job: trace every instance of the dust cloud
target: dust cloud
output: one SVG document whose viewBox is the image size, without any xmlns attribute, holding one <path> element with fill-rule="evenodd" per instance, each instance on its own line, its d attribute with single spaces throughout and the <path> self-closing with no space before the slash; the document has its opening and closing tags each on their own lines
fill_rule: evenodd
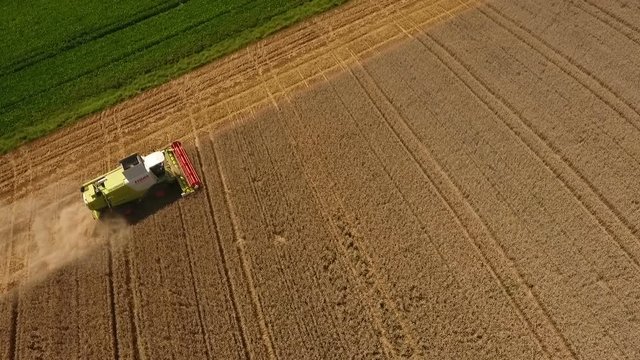
<svg viewBox="0 0 640 360">
<path fill-rule="evenodd" d="M 90 256 L 91 252 L 109 244 L 114 247 L 120 247 L 130 235 L 130 229 L 124 218 L 108 217 L 99 221 L 95 221 L 81 199 L 79 192 L 64 191 L 65 186 L 51 186 L 51 190 L 67 195 L 54 200 L 51 195 L 33 195 L 10 204 L 0 204 L 0 267 L 2 279 L 0 283 L 0 295 L 17 287 L 41 281 L 53 272 L 85 256 Z M 38 194 L 55 194 L 55 192 L 42 191 Z"/>
</svg>

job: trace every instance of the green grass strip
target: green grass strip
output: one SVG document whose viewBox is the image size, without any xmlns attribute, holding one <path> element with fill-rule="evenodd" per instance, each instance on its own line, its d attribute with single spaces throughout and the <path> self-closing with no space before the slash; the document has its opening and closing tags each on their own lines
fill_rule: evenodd
<svg viewBox="0 0 640 360">
<path fill-rule="evenodd" d="M 74 2 L 64 2 L 57 0 L 29 0 L 20 3 L 25 7 L 8 8 L 16 2 L 0 3 L 0 46 L 8 51 L 0 53 L 0 153 L 5 153 L 24 143 L 40 137 L 98 111 L 138 94 L 142 91 L 159 85 L 276 32 L 303 19 L 343 3 L 348 0 L 193 0 L 189 1 L 163 0 L 127 0 L 112 3 L 111 9 L 105 7 L 105 1 L 85 0 Z M 43 7 L 35 9 L 27 5 Z"/>
</svg>

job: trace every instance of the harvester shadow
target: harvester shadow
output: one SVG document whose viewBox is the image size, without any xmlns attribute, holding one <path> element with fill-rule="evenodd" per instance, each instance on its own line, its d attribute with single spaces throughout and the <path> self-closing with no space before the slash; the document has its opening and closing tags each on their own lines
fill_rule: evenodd
<svg viewBox="0 0 640 360">
<path fill-rule="evenodd" d="M 159 183 L 152 187 L 146 195 L 138 201 L 123 205 L 113 208 L 111 213 L 105 214 L 105 218 L 114 217 L 124 218 L 129 225 L 134 225 L 142 221 L 163 208 L 172 204 L 181 198 L 181 191 L 180 187 L 172 183 Z"/>
</svg>

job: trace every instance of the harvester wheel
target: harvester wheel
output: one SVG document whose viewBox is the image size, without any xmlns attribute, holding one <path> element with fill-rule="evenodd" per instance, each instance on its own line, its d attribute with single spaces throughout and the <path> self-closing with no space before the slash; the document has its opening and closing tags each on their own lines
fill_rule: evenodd
<svg viewBox="0 0 640 360">
<path fill-rule="evenodd" d="M 166 191 L 163 189 L 159 189 L 154 192 L 154 196 L 157 198 L 162 198 L 166 196 Z"/>
</svg>

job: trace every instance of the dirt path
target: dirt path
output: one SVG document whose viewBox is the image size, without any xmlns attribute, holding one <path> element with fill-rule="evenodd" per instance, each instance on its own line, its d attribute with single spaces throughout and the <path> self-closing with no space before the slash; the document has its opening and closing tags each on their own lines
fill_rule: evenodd
<svg viewBox="0 0 640 360">
<path fill-rule="evenodd" d="M 3 358 L 230 358 L 277 358 L 634 359 L 640 357 L 640 289 L 640 122 L 637 61 L 640 55 L 639 9 L 618 2 L 498 0 L 475 2 L 410 0 L 381 2 L 357 1 L 292 29 L 2 158 L 0 173 L 3 222 L 0 227 L 0 264 L 4 296 L 0 302 L 0 352 Z M 205 183 L 205 190 L 164 208 L 122 233 L 102 232 L 78 261 L 59 263 L 43 281 L 31 282 L 33 249 L 19 245 L 34 240 L 32 221 L 41 215 L 37 207 L 23 205 L 34 199 L 65 205 L 75 194 L 65 191 L 39 192 L 46 184 L 61 178 L 72 183 L 104 170 L 128 151 L 154 149 L 176 138 L 183 139 Z"/>
</svg>

